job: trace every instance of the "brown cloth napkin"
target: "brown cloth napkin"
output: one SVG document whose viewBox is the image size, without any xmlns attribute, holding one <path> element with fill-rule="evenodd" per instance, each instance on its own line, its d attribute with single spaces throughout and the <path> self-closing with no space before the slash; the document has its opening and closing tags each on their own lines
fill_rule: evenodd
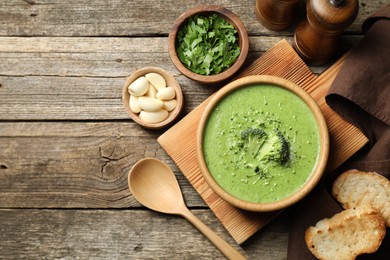
<svg viewBox="0 0 390 260">
<path fill-rule="evenodd" d="M 364 171 L 375 171 L 390 179 L 390 4 L 383 7 L 363 23 L 362 28 L 365 35 L 358 45 L 352 49 L 332 85 L 326 98 L 327 104 L 345 119 L 360 129 L 369 138 L 369 143 L 355 155 L 334 172 L 325 174 L 321 182 L 307 198 L 293 208 L 288 250 L 288 260 L 297 260 L 315 259 L 308 249 L 304 240 L 304 233 L 309 226 L 314 225 L 323 218 L 328 218 L 341 211 L 342 209 L 329 192 L 334 179 L 342 172 L 349 169 L 356 169 Z M 390 259 L 390 231 L 387 227 L 387 234 L 380 248 L 376 253 L 359 256 L 358 259 Z"/>
</svg>

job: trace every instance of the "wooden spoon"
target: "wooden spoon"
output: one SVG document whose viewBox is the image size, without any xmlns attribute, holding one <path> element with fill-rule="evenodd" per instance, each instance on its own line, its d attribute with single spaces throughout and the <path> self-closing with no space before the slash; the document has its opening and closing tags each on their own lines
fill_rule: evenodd
<svg viewBox="0 0 390 260">
<path fill-rule="evenodd" d="M 192 223 L 197 228 L 227 257 L 230 259 L 247 259 L 209 228 L 190 212 L 186 206 L 178 183 L 172 170 L 164 163 L 156 159 L 150 158 L 145 158 L 136 163 L 129 172 L 128 181 L 130 190 L 133 196 L 143 205 L 153 210 L 163 213 L 174 214 L 182 216 Z"/>
</svg>

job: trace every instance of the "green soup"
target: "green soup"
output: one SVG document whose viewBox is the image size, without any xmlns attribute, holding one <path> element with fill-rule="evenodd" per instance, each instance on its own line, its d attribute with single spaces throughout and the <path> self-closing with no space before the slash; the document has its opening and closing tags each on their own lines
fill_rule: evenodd
<svg viewBox="0 0 390 260">
<path fill-rule="evenodd" d="M 204 133 L 203 150 L 207 167 L 214 178 L 225 191 L 243 200 L 253 202 L 272 202 L 282 200 L 296 191 L 307 181 L 314 169 L 318 160 L 320 143 L 319 138 L 319 130 L 311 110 L 301 98 L 290 91 L 281 87 L 270 85 L 254 85 L 241 88 L 232 92 L 220 101 L 214 108 L 208 119 Z M 242 141 L 242 132 L 248 129 L 260 129 L 268 134 L 277 131 L 283 135 L 288 144 L 288 160 L 282 163 L 260 159 L 256 155 L 243 148 Z"/>
</svg>

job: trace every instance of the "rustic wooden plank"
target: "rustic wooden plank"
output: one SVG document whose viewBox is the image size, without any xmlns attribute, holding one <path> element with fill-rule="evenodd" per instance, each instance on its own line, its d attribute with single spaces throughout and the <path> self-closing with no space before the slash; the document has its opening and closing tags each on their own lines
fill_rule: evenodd
<svg viewBox="0 0 390 260">
<path fill-rule="evenodd" d="M 179 217 L 167 216 L 143 209 L 133 198 L 127 188 L 127 172 L 139 158 L 156 157 L 168 163 L 177 176 L 187 204 L 195 214 L 233 245 L 234 241 L 195 191 L 170 158 L 157 143 L 156 139 L 163 131 L 147 131 L 130 121 L 123 108 L 120 95 L 126 77 L 135 69 L 151 65 L 161 66 L 174 74 L 182 86 L 186 100 L 183 116 L 193 110 L 220 86 L 206 87 L 189 80 L 177 72 L 170 61 L 167 50 L 167 36 L 172 23 L 183 12 L 194 5 L 207 4 L 222 5 L 235 12 L 244 22 L 250 35 L 250 51 L 246 65 L 250 64 L 282 38 L 291 43 L 294 28 L 278 33 L 266 29 L 254 18 L 254 0 L 235 1 L 231 0 L 218 1 L 204 0 L 189 1 L 113 0 L 71 0 L 67 1 L 37 0 L 0 0 L 0 129 L 0 224 L 0 259 L 126 259 L 130 258 L 201 259 L 218 259 L 223 257 L 218 250 L 187 222 Z M 252 259 L 286 259 L 288 231 L 288 215 L 284 213 L 243 244 L 244 253 Z M 390 0 L 360 0 L 359 16 L 342 38 L 341 54 L 355 44 L 361 36 L 360 28 L 364 19 Z M 319 75 L 328 65 L 310 68 Z"/>
<path fill-rule="evenodd" d="M 171 63 L 167 49 L 167 37 L 161 38 L 95 38 L 83 37 L 79 38 L 59 37 L 0 37 L 0 70 L 2 76 L 44 76 L 67 77 L 98 77 L 119 78 L 129 76 L 133 70 L 146 66 L 161 66 L 179 77 L 179 73 Z M 250 64 L 262 54 L 282 39 L 287 40 L 290 44 L 294 41 L 292 37 L 266 37 L 252 36 L 250 40 L 250 50 L 246 64 Z M 342 42 L 341 51 L 343 52 L 351 47 L 357 40 L 356 36 L 344 36 Z M 318 74 L 328 66 L 313 67 Z"/>
<path fill-rule="evenodd" d="M 166 48 L 167 44 L 167 38 L 81 38 L 59 37 L 33 37 L 29 38 L 15 37 L 0 37 L 0 95 L 2 99 L 0 106 L 0 120 L 108 120 L 129 119 L 123 107 L 121 96 L 121 91 L 126 78 L 136 69 L 146 66 L 158 66 L 164 68 L 174 75 L 179 82 L 184 92 L 185 104 L 184 115 L 191 111 L 202 102 L 222 84 L 206 87 L 186 78 L 178 72 L 171 62 Z M 247 66 L 283 38 L 281 37 L 251 37 L 251 50 L 245 66 Z M 356 37 L 348 37 L 344 42 L 351 44 Z M 326 67 L 314 68 L 318 74 Z M 145 41 L 149 43 L 145 47 L 139 48 Z M 286 39 L 291 43 L 292 37 Z"/>
<path fill-rule="evenodd" d="M 255 1 L 249 0 L 242 0 L 238 2 L 233 0 L 215 1 L 181 1 L 169 0 L 165 1 L 139 0 L 126 1 L 122 0 L 96 0 L 92 3 L 88 0 L 53 1 L 45 0 L 34 0 L 35 4 L 29 4 L 25 1 L 17 0 L 0 1 L 0 15 L 2 22 L 0 29 L 0 35 L 13 36 L 145 36 L 166 35 L 177 17 L 186 10 L 195 6 L 205 4 L 215 4 L 224 6 L 237 14 L 243 21 L 250 35 L 272 35 L 276 33 L 265 28 L 255 19 Z M 360 33 L 362 21 L 384 4 L 390 2 L 386 0 L 360 0 L 360 6 L 359 14 L 356 20 L 345 32 L 350 33 Z M 293 27 L 279 34 L 293 35 Z M 304 14 L 305 8 L 302 4 L 298 13 Z"/>
<path fill-rule="evenodd" d="M 139 160 L 145 157 L 151 157 L 166 161 L 174 171 L 181 186 L 187 205 L 191 207 L 204 207 L 205 204 L 168 156 L 159 145 L 156 140 L 161 131 L 147 131 L 134 123 L 120 122 L 48 122 L 44 123 L 34 122 L 0 122 L 0 208 L 116 208 L 139 207 L 139 203 L 132 197 L 128 188 L 127 175 L 131 167 Z"/>
<path fill-rule="evenodd" d="M 35 75 L 44 76 L 73 77 L 108 77 L 112 78 L 128 76 L 132 70 L 145 66 L 152 65 L 161 65 L 172 73 L 179 74 L 171 62 L 168 53 L 168 37 L 158 38 L 159 37 L 146 38 L 120 38 L 112 37 L 108 38 L 88 37 L 0 37 L 0 58 L 3 62 L 0 65 L 1 75 L 16 76 L 31 76 Z M 254 55 L 258 56 L 270 48 L 283 38 L 278 36 L 276 37 L 250 37 L 250 51 L 252 56 Z M 292 37 L 286 37 L 290 42 L 292 42 Z"/>
<path fill-rule="evenodd" d="M 197 230 L 190 223 L 178 216 L 166 215 L 145 210 L 14 210 L 0 209 L 0 223 L 8 223 L 0 226 L 0 259 L 7 259 L 153 259 L 223 259 L 223 255 Z M 260 233 L 254 235 L 251 240 L 240 248 L 229 235 L 210 210 L 192 210 L 202 221 L 233 246 L 251 259 L 278 259 L 286 259 L 287 240 L 288 240 L 287 216 L 281 216 Z"/>
<path fill-rule="evenodd" d="M 0 105 L 0 119 L 11 120 L 85 120 L 129 119 L 123 107 L 121 96 L 122 88 L 127 76 L 137 69 L 146 66 L 157 66 L 165 68 L 177 78 L 182 86 L 186 100 L 185 113 L 190 111 L 212 93 L 213 89 L 204 87 L 179 74 L 170 61 L 166 48 L 167 44 L 167 38 L 130 38 L 68 38 L 64 37 L 46 38 L 26 38 L 0 37 L 0 72 L 0 94 L 2 98 Z M 256 45 L 264 50 L 273 41 L 266 41 L 265 45 Z M 138 48 L 144 44 L 145 40 L 149 43 L 149 48 Z"/>
</svg>

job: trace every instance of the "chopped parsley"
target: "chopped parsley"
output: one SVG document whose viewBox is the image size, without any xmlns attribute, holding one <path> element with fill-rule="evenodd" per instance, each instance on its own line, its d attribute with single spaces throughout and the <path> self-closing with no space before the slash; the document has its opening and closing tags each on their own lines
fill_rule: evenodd
<svg viewBox="0 0 390 260">
<path fill-rule="evenodd" d="M 236 60 L 240 53 L 240 48 L 238 44 L 238 34 L 234 26 L 217 14 L 212 14 L 208 16 L 197 15 L 190 17 L 187 23 L 181 27 L 177 35 L 177 51 L 179 58 L 186 68 L 197 74 L 206 75 L 215 75 L 229 68 Z"/>
</svg>

